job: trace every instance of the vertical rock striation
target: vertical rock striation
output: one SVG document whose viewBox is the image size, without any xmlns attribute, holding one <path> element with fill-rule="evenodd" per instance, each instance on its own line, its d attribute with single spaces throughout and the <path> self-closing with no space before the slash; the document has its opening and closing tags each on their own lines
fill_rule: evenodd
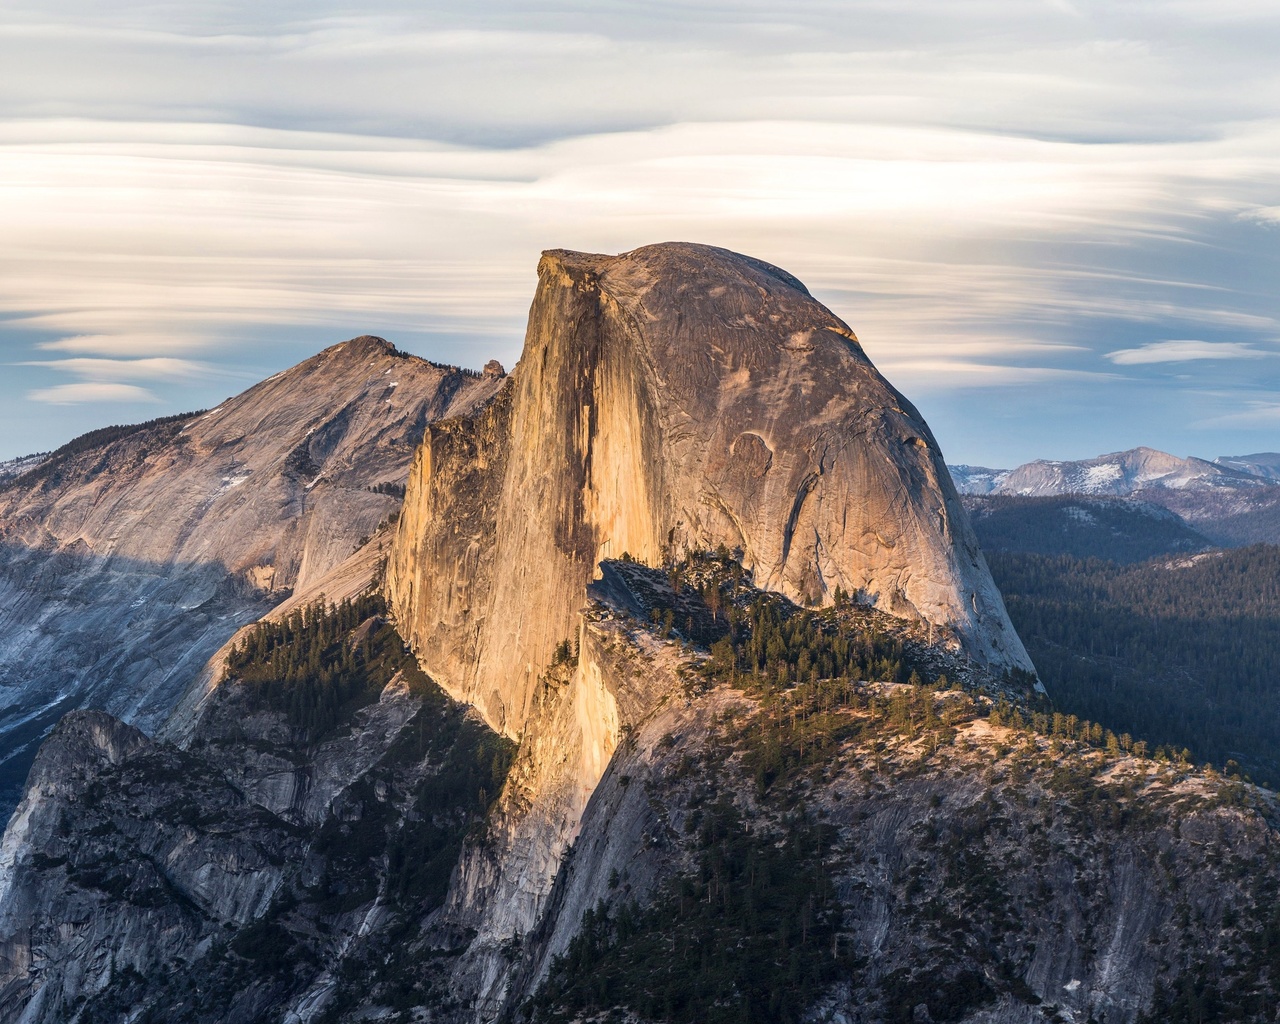
<svg viewBox="0 0 1280 1024">
<path fill-rule="evenodd" d="M 806 603 L 830 603 L 838 587 L 897 616 L 923 619 L 951 631 L 974 662 L 993 673 L 1032 666 L 1005 612 L 931 433 L 917 411 L 875 370 L 850 329 L 789 274 L 755 259 L 706 246 L 672 242 L 613 257 L 554 250 L 543 253 L 522 362 L 480 416 L 432 424 L 414 462 L 388 577 L 393 606 L 424 667 L 458 698 L 474 703 L 498 730 L 519 736 L 529 715 L 531 696 L 556 644 L 576 631 L 576 615 L 600 559 L 629 554 L 654 564 L 683 551 L 727 546 L 740 549 L 758 584 Z"/>
<path fill-rule="evenodd" d="M 547 922 L 548 900 L 579 833 L 586 810 L 621 745 L 669 699 L 682 691 L 680 654 L 672 645 L 659 643 L 609 605 L 606 591 L 594 586 L 588 592 L 594 603 L 580 616 L 576 663 L 556 663 L 541 677 L 532 698 L 524 736 L 501 795 L 491 813 L 483 837 L 464 848 L 440 923 L 474 936 L 452 973 L 451 988 L 474 1001 L 476 1019 L 494 1019 L 517 991 L 509 953 L 513 937 L 522 943 Z M 612 591 L 626 593 L 628 583 L 615 562 L 604 570 Z M 583 908 L 574 908 L 570 914 L 577 922 Z"/>
</svg>

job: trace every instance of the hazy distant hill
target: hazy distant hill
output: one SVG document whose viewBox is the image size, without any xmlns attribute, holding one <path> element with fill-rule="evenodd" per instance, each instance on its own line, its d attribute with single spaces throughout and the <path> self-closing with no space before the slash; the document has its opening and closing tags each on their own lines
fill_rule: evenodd
<svg viewBox="0 0 1280 1024">
<path fill-rule="evenodd" d="M 1266 486 L 1265 481 L 1247 471 L 1197 458 L 1180 458 L 1145 446 L 1084 460 L 1068 461 L 1037 460 L 1009 470 L 964 466 L 953 467 L 953 479 L 961 493 L 990 493 L 1041 496 L 1076 494 L 1122 496 L 1153 488 L 1180 490 L 1247 489 Z"/>
<path fill-rule="evenodd" d="M 947 466 L 957 489 L 962 495 L 984 495 L 997 492 L 1010 470 L 960 464 Z"/>
<path fill-rule="evenodd" d="M 1227 468 L 1251 474 L 1271 481 L 1280 481 L 1280 453 L 1268 452 L 1248 455 L 1234 456 L 1220 456 L 1213 461 Z"/>
<path fill-rule="evenodd" d="M 985 552 L 1029 552 L 1044 555 L 1067 555 L 1077 558 L 1099 558 L 1123 563 L 1140 562 L 1164 554 L 1200 552 L 1214 546 L 1207 538 L 1189 526 L 1180 516 L 1159 504 L 1131 498 L 1071 496 L 1028 497 L 998 494 L 994 495 L 966 495 L 963 500 Z"/>
</svg>

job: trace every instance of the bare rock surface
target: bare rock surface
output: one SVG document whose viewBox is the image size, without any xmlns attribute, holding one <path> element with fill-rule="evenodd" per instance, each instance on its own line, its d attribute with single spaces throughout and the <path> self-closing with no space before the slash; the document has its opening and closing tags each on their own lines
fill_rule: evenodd
<svg viewBox="0 0 1280 1024">
<path fill-rule="evenodd" d="M 445 929 L 458 929 L 475 935 L 451 976 L 451 987 L 471 995 L 479 1018 L 498 1014 L 513 999 L 510 938 L 529 936 L 548 921 L 548 899 L 579 833 L 586 809 L 620 746 L 663 706 L 682 692 L 680 651 L 655 639 L 626 614 L 616 615 L 614 602 L 635 603 L 627 587 L 626 568 L 607 562 L 604 587 L 591 588 L 596 599 L 581 618 L 573 661 L 556 664 L 539 680 L 524 738 L 483 837 L 464 848 L 442 916 Z M 568 910 L 567 920 L 579 921 L 583 906 Z"/>
<path fill-rule="evenodd" d="M 634 1021 L 661 1020 L 666 981 L 721 956 L 708 942 L 740 950 L 757 940 L 799 1020 L 866 1024 L 902 1020 L 943 1020 L 995 1024 L 1093 1020 L 1110 1024 L 1163 1018 L 1191 987 L 1228 1019 L 1271 1020 L 1272 948 L 1258 938 L 1276 912 L 1263 899 L 1280 876 L 1275 795 L 1191 767 L 1102 751 L 985 717 L 993 701 L 957 692 L 927 695 L 893 684 L 869 687 L 859 725 L 809 763 L 761 783 L 752 768 L 771 747 L 770 730 L 787 731 L 788 704 L 759 700 L 731 687 L 670 687 L 634 720 L 566 834 L 573 840 L 529 927 L 522 931 L 501 899 L 491 902 L 480 931 L 500 918 L 521 940 L 507 942 L 500 962 L 477 941 L 462 963 L 489 969 L 453 976 L 460 990 L 479 992 L 471 1021 L 523 1007 L 519 1020 L 588 1020 L 605 1011 Z M 829 963 L 820 995 L 810 996 L 782 968 L 803 908 L 775 912 L 776 933 L 761 939 L 772 898 L 807 871 L 831 885 L 826 924 L 799 962 Z M 654 645 L 679 664 L 680 654 L 616 612 L 597 606 L 587 631 L 612 636 L 632 654 L 610 658 L 611 691 L 643 692 Z M 934 703 L 938 731 L 918 728 L 889 709 L 923 699 Z M 720 900 L 745 906 L 741 925 L 711 932 L 718 915 L 688 908 Z M 771 888 L 757 884 L 771 851 L 780 851 Z M 723 994 L 741 997 L 742 976 Z M 756 1008 L 750 1019 L 778 1019 Z M 690 994 L 678 980 L 670 991 Z"/>
<path fill-rule="evenodd" d="M 39 740 L 62 714 L 77 707 L 99 707 L 150 732 L 165 720 L 176 699 L 235 630 L 333 570 L 398 507 L 398 491 L 428 421 L 469 411 L 490 396 L 502 378 L 442 367 L 400 352 L 382 339 L 364 337 L 341 343 L 196 417 L 169 421 L 44 457 L 4 484 L 0 497 L 0 807 L 11 807 Z"/>
<path fill-rule="evenodd" d="M 171 967 L 175 949 L 190 956 L 209 946 L 223 928 L 244 926 L 264 914 L 278 884 L 283 863 L 299 857 L 303 848 L 286 823 L 252 804 L 204 762 L 152 743 L 144 734 L 101 712 L 82 711 L 67 715 L 41 749 L 24 799 L 15 814 L 0 854 L 0 1018 L 7 1020 L 71 1020 L 74 1006 L 122 978 L 147 976 Z"/>
<path fill-rule="evenodd" d="M 353 599 L 375 587 L 386 560 L 385 550 L 389 543 L 388 527 L 384 526 L 364 545 L 328 572 L 298 588 L 254 622 L 241 627 L 216 650 L 195 678 L 185 689 L 168 716 L 155 733 L 157 738 L 185 747 L 192 741 L 201 722 L 205 706 L 226 679 L 228 658 L 234 645 L 242 639 L 259 623 L 280 622 L 295 611 L 320 603 L 333 605 Z"/>
<path fill-rule="evenodd" d="M 389 574 L 392 603 L 423 666 L 455 696 L 476 705 L 496 728 L 514 737 L 523 731 L 539 677 L 558 642 L 572 634 L 583 591 L 602 559 L 628 554 L 650 563 L 721 544 L 740 551 L 759 584 L 807 603 L 831 603 L 837 587 L 891 613 L 953 628 L 973 660 L 994 672 L 1032 668 L 994 586 L 934 439 L 916 409 L 877 373 L 850 330 L 788 273 L 752 258 L 705 246 L 671 242 L 613 257 L 554 250 L 543 255 L 521 363 L 480 416 L 434 424 L 414 462 Z"/>
<path fill-rule="evenodd" d="M 489 732 L 437 692 L 430 709 L 398 672 L 375 699 L 357 704 L 331 733 L 308 740 L 283 708 L 258 698 L 242 684 L 228 680 L 201 706 L 187 750 L 160 743 L 101 711 L 78 711 L 64 717 L 39 752 L 22 802 L 0 847 L 0 1019 L 53 1023 L 74 1019 L 87 1003 L 103 1019 L 126 1018 L 149 1002 L 160 1019 L 241 1022 L 281 1019 L 287 1003 L 316 982 L 326 992 L 320 960 L 336 969 L 369 930 L 386 924 L 380 891 L 389 883 L 373 876 L 386 868 L 385 847 L 399 835 L 399 815 L 414 813 L 433 839 L 437 823 L 475 812 L 470 806 L 419 806 L 413 796 L 424 775 L 440 772 L 461 732 Z M 399 639 L 383 630 L 376 657 L 405 659 Z M 282 977 L 292 950 L 311 970 L 301 979 Z M 357 644 L 384 624 L 373 618 L 350 637 Z M 290 938 L 300 924 L 315 952 Z"/>
</svg>

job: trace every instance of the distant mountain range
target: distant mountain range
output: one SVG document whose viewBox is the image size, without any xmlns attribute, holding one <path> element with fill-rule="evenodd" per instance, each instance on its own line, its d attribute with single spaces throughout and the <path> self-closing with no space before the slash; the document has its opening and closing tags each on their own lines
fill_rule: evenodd
<svg viewBox="0 0 1280 1024">
<path fill-rule="evenodd" d="M 1041 497 L 1074 494 L 1126 496 L 1152 488 L 1182 490 L 1249 489 L 1273 485 L 1280 480 L 1280 453 L 1262 453 L 1240 456 L 1224 456 L 1212 461 L 1193 457 L 1181 458 L 1145 446 L 1084 460 L 1068 461 L 1036 460 L 1010 470 L 964 465 L 949 466 L 956 487 L 963 494 L 1003 494 Z"/>
<path fill-rule="evenodd" d="M 1036 460 L 1009 470 L 959 464 L 949 467 L 953 481 L 973 511 L 973 500 L 980 496 L 1003 496 L 1018 499 L 1082 496 L 1132 499 L 1174 511 L 1195 531 L 1213 543 L 1230 546 L 1280 542 L 1280 452 L 1218 457 L 1212 461 L 1193 457 L 1181 458 L 1146 446 L 1084 460 L 1068 461 Z M 1006 517 L 1014 511 L 1006 504 L 1001 506 L 1001 514 Z M 1042 517 L 1046 510 L 1037 508 L 1035 515 Z"/>
<path fill-rule="evenodd" d="M 1251 455 L 1237 456 L 1221 456 L 1214 461 L 1218 464 L 1269 480 L 1280 482 L 1280 453 L 1256 453 Z"/>
</svg>

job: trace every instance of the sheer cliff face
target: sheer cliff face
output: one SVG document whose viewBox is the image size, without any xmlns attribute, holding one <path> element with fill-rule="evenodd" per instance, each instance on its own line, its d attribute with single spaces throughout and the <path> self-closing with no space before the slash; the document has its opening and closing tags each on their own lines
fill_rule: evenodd
<svg viewBox="0 0 1280 1024">
<path fill-rule="evenodd" d="M 237 627 L 256 618 L 294 589 L 305 589 L 339 563 L 398 506 L 396 497 L 368 490 L 371 485 L 403 481 L 428 420 L 470 411 L 500 386 L 500 374 L 474 375 L 405 355 L 380 339 L 364 337 L 334 346 L 197 417 L 144 429 L 49 462 L 0 491 L 0 809 L 11 809 L 38 740 L 63 713 L 84 705 L 105 709 L 148 730 L 160 724 L 185 686 Z"/>
<path fill-rule="evenodd" d="M 787 273 L 751 258 L 704 246 L 667 243 L 612 257 L 555 250 L 543 255 L 522 361 L 498 398 L 478 419 L 433 426 L 414 463 L 389 576 L 393 602 L 424 666 L 456 695 L 477 705 L 495 726 L 513 735 L 522 731 L 535 681 L 557 642 L 571 635 L 584 590 L 601 559 L 628 553 L 651 564 L 692 548 L 739 547 L 758 584 L 802 601 L 830 603 L 838 586 L 889 612 L 946 626 L 978 664 L 993 670 L 1032 667 L 1003 609 L 934 440 L 918 412 L 877 373 L 848 328 Z"/>
</svg>

